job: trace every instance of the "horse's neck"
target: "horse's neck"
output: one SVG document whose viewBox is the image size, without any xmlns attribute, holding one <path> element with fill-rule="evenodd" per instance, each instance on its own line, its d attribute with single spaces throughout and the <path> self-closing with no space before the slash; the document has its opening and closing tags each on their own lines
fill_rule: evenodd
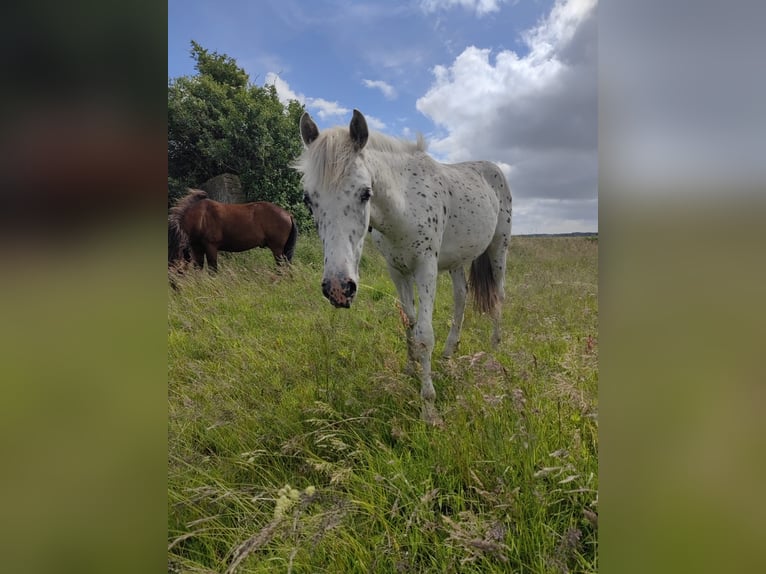
<svg viewBox="0 0 766 574">
<path fill-rule="evenodd" d="M 367 165 L 373 180 L 374 207 L 371 224 L 382 231 L 386 226 L 384 221 L 402 217 L 406 209 L 406 201 L 403 192 L 403 179 L 409 157 L 404 154 L 398 154 L 386 152 L 375 151 L 368 155 Z"/>
<path fill-rule="evenodd" d="M 368 165 L 374 184 L 374 189 L 379 188 L 387 197 L 390 201 L 397 202 L 402 200 L 402 190 L 409 167 L 412 161 L 412 157 L 407 154 L 400 154 L 384 152 L 376 152 L 369 156 Z"/>
</svg>

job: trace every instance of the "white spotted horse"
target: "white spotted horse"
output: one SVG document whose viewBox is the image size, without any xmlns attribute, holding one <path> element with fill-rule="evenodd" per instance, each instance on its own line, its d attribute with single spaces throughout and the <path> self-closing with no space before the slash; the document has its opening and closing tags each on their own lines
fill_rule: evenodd
<svg viewBox="0 0 766 574">
<path fill-rule="evenodd" d="M 458 344 L 463 320 L 467 287 L 472 291 L 477 310 L 490 314 L 493 322 L 492 345 L 499 344 L 507 250 L 511 235 L 512 197 L 506 178 L 497 165 L 486 160 L 451 164 L 438 163 L 427 154 L 422 136 L 415 142 L 407 142 L 368 130 L 365 117 L 355 109 L 348 128 L 336 127 L 320 131 L 307 112 L 302 115 L 299 127 L 305 148 L 293 167 L 302 174 L 305 201 L 315 220 L 324 250 L 323 293 L 335 307 L 350 307 L 357 290 L 358 270 L 366 233 L 370 227 L 372 239 L 385 258 L 407 320 L 407 342 L 410 367 L 420 371 L 423 418 L 434 425 L 441 421 L 435 406 L 435 393 L 431 376 L 431 360 L 434 344 L 432 321 L 438 271 L 448 271 L 453 281 L 454 316 L 444 351 L 444 357 L 451 356 Z M 417 286 L 418 307 L 416 311 L 413 286 Z M 470 275 L 466 282 L 465 268 L 469 263 Z"/>
</svg>

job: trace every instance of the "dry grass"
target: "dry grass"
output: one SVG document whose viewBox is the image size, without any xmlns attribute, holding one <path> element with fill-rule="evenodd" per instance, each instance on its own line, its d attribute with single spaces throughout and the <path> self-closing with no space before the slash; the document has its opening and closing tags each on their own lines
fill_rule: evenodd
<svg viewBox="0 0 766 574">
<path fill-rule="evenodd" d="M 488 319 L 467 311 L 461 345 L 453 359 L 433 362 L 438 406 L 445 423 L 442 429 L 429 428 L 421 421 L 418 382 L 402 372 L 406 355 L 400 311 L 381 257 L 368 245 L 362 264 L 360 294 L 351 311 L 333 309 L 320 297 L 321 247 L 314 236 L 302 235 L 290 273 L 276 273 L 267 252 L 254 251 L 222 259 L 218 276 L 192 274 L 179 279 L 179 291 L 169 290 L 169 569 L 186 572 L 589 572 L 597 571 L 598 430 L 597 241 L 585 238 L 514 238 L 509 255 L 503 343 L 490 353 Z M 451 291 L 448 277 L 441 276 L 434 321 L 438 352 L 450 327 Z"/>
</svg>

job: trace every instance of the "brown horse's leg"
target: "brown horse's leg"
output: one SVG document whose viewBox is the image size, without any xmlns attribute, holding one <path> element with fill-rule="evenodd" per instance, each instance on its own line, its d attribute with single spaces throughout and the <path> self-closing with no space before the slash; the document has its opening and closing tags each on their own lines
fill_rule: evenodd
<svg viewBox="0 0 766 574">
<path fill-rule="evenodd" d="M 193 261 L 195 268 L 201 270 L 204 266 L 205 251 L 202 246 L 196 245 L 191 245 L 191 257 Z"/>
<path fill-rule="evenodd" d="M 285 255 L 283 250 L 281 248 L 269 247 L 272 251 L 275 261 L 277 265 L 282 265 L 288 263 L 288 261 Z"/>
<path fill-rule="evenodd" d="M 208 266 L 209 271 L 213 272 L 217 272 L 217 255 L 218 249 L 213 245 L 209 244 L 206 248 L 206 254 Z"/>
</svg>

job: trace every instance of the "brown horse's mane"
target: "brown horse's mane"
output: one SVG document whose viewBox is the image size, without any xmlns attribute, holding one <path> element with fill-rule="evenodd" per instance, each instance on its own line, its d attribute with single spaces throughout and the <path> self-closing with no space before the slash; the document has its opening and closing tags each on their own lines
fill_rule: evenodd
<svg viewBox="0 0 766 574">
<path fill-rule="evenodd" d="M 170 218 L 177 221 L 184 212 L 188 209 L 190 205 L 204 199 L 208 199 L 208 194 L 204 190 L 188 188 L 187 191 L 187 195 L 177 200 L 174 205 L 170 210 Z"/>
</svg>

